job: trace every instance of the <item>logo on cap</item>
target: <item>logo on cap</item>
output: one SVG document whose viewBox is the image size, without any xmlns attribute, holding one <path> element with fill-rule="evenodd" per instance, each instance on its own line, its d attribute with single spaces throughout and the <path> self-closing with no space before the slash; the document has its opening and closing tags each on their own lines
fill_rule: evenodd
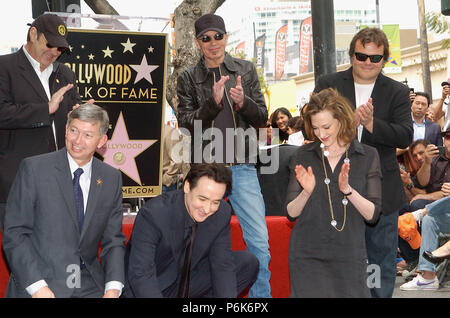
<svg viewBox="0 0 450 318">
<path fill-rule="evenodd" d="M 66 32 L 66 29 L 64 25 L 59 25 L 58 27 L 58 31 L 60 35 L 65 36 Z"/>
</svg>

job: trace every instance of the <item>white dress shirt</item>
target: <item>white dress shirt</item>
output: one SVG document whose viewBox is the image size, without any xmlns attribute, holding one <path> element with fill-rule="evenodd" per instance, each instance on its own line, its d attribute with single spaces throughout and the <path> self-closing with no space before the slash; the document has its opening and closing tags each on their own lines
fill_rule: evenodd
<svg viewBox="0 0 450 318">
<path fill-rule="evenodd" d="M 36 73 L 42 85 L 47 96 L 50 102 L 51 96 L 49 84 L 49 79 L 53 71 L 53 64 L 52 64 L 45 69 L 45 70 L 41 72 L 40 67 L 40 63 L 33 58 L 27 51 L 25 47 L 26 46 L 22 46 L 23 50 L 32 67 Z M 59 149 L 58 146 L 56 139 L 56 135 L 55 124 L 53 120 L 52 124 L 53 134 L 55 141 L 56 149 Z"/>
<path fill-rule="evenodd" d="M 413 142 L 420 139 L 425 139 L 425 128 L 426 128 L 425 124 L 425 120 L 424 118 L 422 123 L 417 123 L 414 119 L 414 117 L 412 117 L 413 125 Z"/>
</svg>

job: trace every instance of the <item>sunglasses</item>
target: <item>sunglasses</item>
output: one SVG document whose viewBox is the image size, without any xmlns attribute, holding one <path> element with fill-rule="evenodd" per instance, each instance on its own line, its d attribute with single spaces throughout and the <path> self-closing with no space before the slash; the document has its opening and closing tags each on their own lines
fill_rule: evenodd
<svg viewBox="0 0 450 318">
<path fill-rule="evenodd" d="M 66 51 L 66 48 L 64 47 L 58 47 L 57 50 L 62 53 Z M 52 49 L 56 47 L 52 46 L 48 43 L 46 43 L 47 48 Z"/>
<path fill-rule="evenodd" d="M 363 62 L 364 62 L 369 58 L 371 63 L 379 63 L 382 59 L 385 56 L 383 55 L 369 55 L 357 52 L 354 53 L 354 54 L 357 60 Z"/>
<path fill-rule="evenodd" d="M 211 37 L 207 35 L 203 35 L 203 36 L 199 38 L 202 42 L 206 43 L 211 41 Z M 217 33 L 213 36 L 216 41 L 219 41 L 223 39 L 224 38 L 224 34 L 222 33 Z"/>
</svg>

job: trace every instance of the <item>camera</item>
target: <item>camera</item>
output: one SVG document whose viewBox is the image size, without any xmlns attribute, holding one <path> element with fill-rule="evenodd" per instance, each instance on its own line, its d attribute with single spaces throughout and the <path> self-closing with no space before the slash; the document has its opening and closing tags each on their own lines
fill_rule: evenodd
<svg viewBox="0 0 450 318">
<path fill-rule="evenodd" d="M 410 88 L 410 90 L 409 88 L 410 92 L 414 93 L 414 88 Z"/>
<path fill-rule="evenodd" d="M 439 151 L 439 155 L 441 156 L 445 156 L 445 147 L 443 146 L 437 146 L 437 147 Z"/>
</svg>

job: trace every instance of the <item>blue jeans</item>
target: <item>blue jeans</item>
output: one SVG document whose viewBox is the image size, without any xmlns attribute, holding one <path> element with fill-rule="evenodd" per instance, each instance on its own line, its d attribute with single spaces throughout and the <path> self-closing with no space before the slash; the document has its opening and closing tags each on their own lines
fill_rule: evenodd
<svg viewBox="0 0 450 318">
<path fill-rule="evenodd" d="M 228 196 L 243 232 L 243 237 L 248 250 L 255 255 L 259 262 L 259 272 L 255 282 L 249 291 L 249 298 L 267 298 L 271 297 L 270 277 L 271 275 L 269 269 L 270 256 L 268 238 L 268 232 L 265 220 L 265 207 L 257 175 L 256 169 L 253 165 L 242 164 L 231 166 L 232 174 L 232 193 Z"/>
<path fill-rule="evenodd" d="M 381 214 L 379 221 L 375 225 L 367 224 L 366 227 L 366 245 L 368 260 L 369 264 L 378 265 L 380 270 L 380 288 L 375 287 L 370 289 L 373 298 L 391 298 L 394 290 L 396 275 L 396 259 L 398 243 L 398 213 L 395 212 L 388 215 Z"/>
<path fill-rule="evenodd" d="M 439 234 L 440 232 L 445 234 L 450 233 L 450 196 L 446 197 L 429 204 L 426 206 L 427 214 L 422 221 L 422 238 L 420 250 L 418 269 L 434 272 L 436 271 L 436 266 L 430 262 L 429 262 L 422 256 L 424 251 L 433 251 L 438 248 L 439 240 Z"/>
</svg>

